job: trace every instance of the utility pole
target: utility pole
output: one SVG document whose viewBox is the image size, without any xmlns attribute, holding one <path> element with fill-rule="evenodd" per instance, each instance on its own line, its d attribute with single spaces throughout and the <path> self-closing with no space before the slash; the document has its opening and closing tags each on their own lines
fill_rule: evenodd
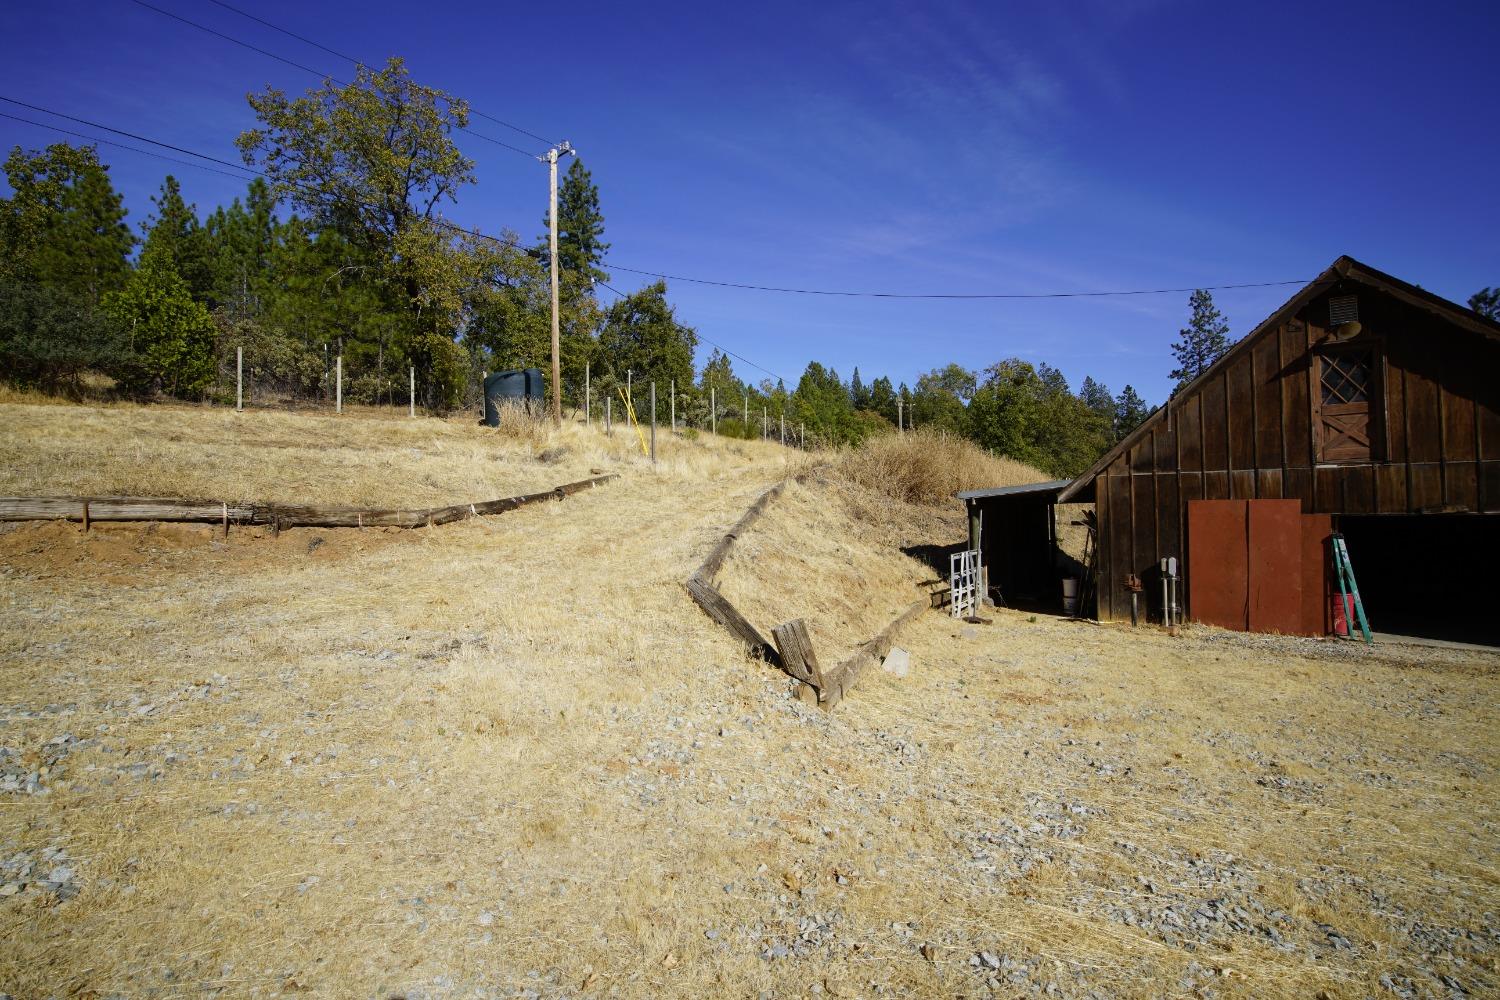
<svg viewBox="0 0 1500 1000">
<path fill-rule="evenodd" d="M 557 162 L 560 156 L 576 154 L 570 144 L 565 140 L 541 157 L 549 166 L 549 240 L 551 303 L 551 364 L 552 386 L 552 412 L 554 424 L 561 425 L 560 331 L 559 295 Z"/>
</svg>

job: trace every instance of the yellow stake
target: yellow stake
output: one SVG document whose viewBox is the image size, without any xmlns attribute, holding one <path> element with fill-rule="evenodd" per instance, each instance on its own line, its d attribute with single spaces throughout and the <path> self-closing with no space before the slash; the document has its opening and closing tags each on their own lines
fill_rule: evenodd
<svg viewBox="0 0 1500 1000">
<path fill-rule="evenodd" d="M 649 458 L 649 448 L 644 434 L 639 424 L 633 404 L 629 396 L 621 389 L 616 388 L 619 393 L 625 406 L 628 420 L 630 424 L 636 431 L 644 456 Z"/>
</svg>

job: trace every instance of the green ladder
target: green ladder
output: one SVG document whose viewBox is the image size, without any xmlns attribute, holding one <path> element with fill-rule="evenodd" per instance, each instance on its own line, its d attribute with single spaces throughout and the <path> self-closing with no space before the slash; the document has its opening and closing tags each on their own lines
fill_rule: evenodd
<svg viewBox="0 0 1500 1000">
<path fill-rule="evenodd" d="M 1373 644 L 1373 638 L 1358 590 L 1344 537 L 1340 532 L 1333 532 L 1332 537 L 1333 560 L 1338 579 L 1339 591 L 1339 599 L 1344 610 L 1346 622 L 1352 635 L 1355 615 L 1360 630 L 1367 644 Z M 1350 600 L 1352 596 L 1353 616 L 1350 611 Z"/>
</svg>

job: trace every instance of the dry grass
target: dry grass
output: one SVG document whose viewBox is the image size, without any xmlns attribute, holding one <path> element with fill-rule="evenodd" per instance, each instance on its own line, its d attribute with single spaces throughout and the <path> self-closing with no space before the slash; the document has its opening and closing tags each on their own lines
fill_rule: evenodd
<svg viewBox="0 0 1500 1000">
<path fill-rule="evenodd" d="M 680 582 L 756 495 L 789 468 L 781 451 L 686 440 L 655 473 L 610 447 L 623 479 L 560 504 L 421 531 L 232 532 L 227 544 L 201 528 L 30 524 L 0 530 L 0 743 L 39 765 L 61 733 L 85 740 L 41 779 L 48 794 L 0 793 L 0 860 L 53 845 L 68 851 L 82 893 L 65 903 L 34 889 L 0 901 L 0 990 L 17 995 L 189 995 L 616 996 L 873 995 L 985 995 L 989 986 L 969 961 L 980 950 L 1031 963 L 1030 980 L 1071 996 L 1359 997 L 1382 994 L 1380 977 L 1454 976 L 1473 996 L 1497 991 L 1495 936 L 1500 679 L 1495 656 L 1457 651 L 1375 649 L 1192 629 L 1182 638 L 994 612 L 995 624 L 966 631 L 934 612 L 903 637 L 915 667 L 904 681 L 876 671 L 831 716 L 791 699 L 781 676 L 745 657 L 686 597 Z M 830 645 L 858 636 L 920 569 L 890 553 L 949 540 L 943 518 L 895 510 L 858 486 L 814 483 L 788 491 L 726 570 L 726 585 L 781 594 L 787 609 L 818 607 Z M 1219 927 L 1199 942 L 1174 943 L 1113 914 L 1247 894 L 1285 912 L 1286 952 L 1262 936 Z M 518 478 L 549 436 L 496 463 Z M 1200 860 L 1233 870 L 1229 888 L 1205 877 Z M 410 432 L 394 421 L 366 424 L 367 437 Z M 769 949 L 811 942 L 805 955 L 762 958 Z M 785 542 L 817 554 L 800 569 Z M 1019 847 L 987 839 L 1016 825 Z M 1332 951 L 1324 924 L 1355 946 Z M 576 428 L 556 440 L 593 449 Z M 997 995 L 1033 991 L 1006 981 Z"/>
<path fill-rule="evenodd" d="M 794 481 L 731 552 L 719 579 L 719 590 L 768 638 L 772 627 L 794 618 L 804 618 L 823 667 L 830 668 L 883 628 L 920 596 L 916 585 L 939 578 L 930 563 L 942 543 L 962 538 L 965 526 L 957 504 L 946 511 L 895 501 L 883 494 L 830 475 L 804 486 Z"/>
<path fill-rule="evenodd" d="M 1024 463 L 992 454 L 968 440 L 938 431 L 920 429 L 904 434 L 886 434 L 867 441 L 862 447 L 842 452 L 834 466 L 838 474 L 852 482 L 904 502 L 933 505 L 951 504 L 955 494 L 962 490 L 1048 481 L 1051 477 Z"/>
<path fill-rule="evenodd" d="M 344 414 L 174 406 L 98 405 L 60 407 L 54 399 L 27 396 L 22 402 L 0 403 L 0 495 L 141 495 L 225 500 L 417 507 L 490 499 L 537 491 L 590 476 L 595 469 L 615 471 L 648 467 L 635 434 L 620 425 L 609 438 L 574 418 L 558 432 L 543 422 L 516 416 L 497 430 L 479 426 L 472 413 L 440 420 L 371 408 L 347 408 Z M 796 468 L 806 459 L 801 453 L 760 441 L 692 440 L 659 430 L 656 474 L 671 478 L 717 476 L 749 465 Z"/>
</svg>

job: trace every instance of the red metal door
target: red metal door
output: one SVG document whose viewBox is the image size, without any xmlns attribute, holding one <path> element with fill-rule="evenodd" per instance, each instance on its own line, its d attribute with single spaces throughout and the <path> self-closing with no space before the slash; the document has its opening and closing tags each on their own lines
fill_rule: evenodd
<svg viewBox="0 0 1500 1000">
<path fill-rule="evenodd" d="M 1300 634 L 1303 630 L 1301 500 L 1260 499 L 1247 501 L 1248 591 L 1248 631 L 1266 633 Z"/>
<path fill-rule="evenodd" d="M 1187 503 L 1188 524 L 1189 606 L 1193 620 L 1235 630 L 1246 630 L 1248 622 L 1248 558 L 1246 501 L 1228 500 L 1192 500 Z"/>
</svg>

